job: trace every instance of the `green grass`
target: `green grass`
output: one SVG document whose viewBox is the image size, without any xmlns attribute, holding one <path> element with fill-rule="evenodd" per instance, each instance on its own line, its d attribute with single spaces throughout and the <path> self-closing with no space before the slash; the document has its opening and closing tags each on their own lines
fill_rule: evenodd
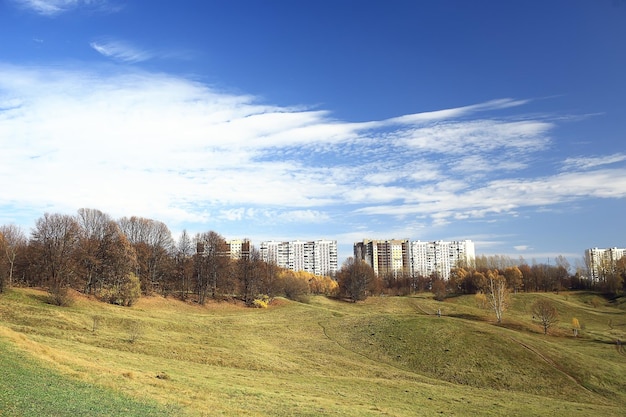
<svg viewBox="0 0 626 417">
<path fill-rule="evenodd" d="M 451 298 L 440 304 L 429 295 L 371 298 L 356 305 L 314 296 L 308 305 L 283 300 L 267 309 L 250 309 L 224 302 L 202 307 L 164 298 L 145 298 L 132 308 L 113 306 L 79 297 L 71 308 L 61 308 L 46 304 L 43 292 L 18 288 L 0 296 L 0 336 L 3 368 L 16 369 L 0 377 L 3 386 L 11 386 L 25 375 L 37 379 L 51 378 L 47 385 L 23 384 L 24 388 L 0 393 L 2 410 L 10 409 L 5 404 L 29 404 L 32 397 L 41 399 L 39 407 L 67 407 L 67 414 L 59 412 L 29 414 L 23 409 L 12 415 L 99 415 L 87 409 L 73 409 L 69 397 L 81 403 L 119 401 L 112 409 L 133 409 L 120 415 L 156 415 L 169 411 L 176 415 L 371 416 L 455 415 L 460 416 L 623 416 L 626 403 L 626 353 L 618 350 L 613 338 L 625 337 L 626 313 L 608 300 L 595 307 L 589 301 L 596 294 L 517 294 L 502 326 L 495 325 L 491 313 L 477 308 L 473 296 Z M 538 297 L 549 297 L 557 306 L 563 320 L 548 336 L 543 335 L 540 326 L 532 321 L 530 307 Z M 571 337 L 570 318 L 577 316 L 584 328 L 579 338 Z M 43 395 L 41 387 L 55 387 L 51 395 Z M 443 317 L 433 314 L 441 307 Z M 94 316 L 99 324 L 94 332 Z"/>
<path fill-rule="evenodd" d="M 154 401 L 142 402 L 109 389 L 99 387 L 69 378 L 44 366 L 18 352 L 5 341 L 0 340 L 0 409 L 0 417 L 17 416 L 29 417 L 54 416 L 62 417 L 89 416 L 174 416 L 173 409 L 167 410 Z"/>
</svg>

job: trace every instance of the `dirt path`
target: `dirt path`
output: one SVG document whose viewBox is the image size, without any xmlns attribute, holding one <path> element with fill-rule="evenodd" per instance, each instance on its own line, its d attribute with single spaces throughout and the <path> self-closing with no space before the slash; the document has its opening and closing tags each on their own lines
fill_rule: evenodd
<svg viewBox="0 0 626 417">
<path fill-rule="evenodd" d="M 530 351 L 556 370 L 567 377 L 570 380 L 577 385 L 582 389 L 590 393 L 595 394 L 593 391 L 587 388 L 576 378 L 562 369 L 558 364 L 551 359 L 541 353 L 540 351 L 533 347 L 512 337 L 508 337 L 513 341 L 517 343 L 521 346 Z"/>
<path fill-rule="evenodd" d="M 417 303 L 413 303 L 416 309 L 422 313 L 422 314 L 427 315 L 433 315 L 433 314 L 426 311 L 418 304 Z"/>
</svg>

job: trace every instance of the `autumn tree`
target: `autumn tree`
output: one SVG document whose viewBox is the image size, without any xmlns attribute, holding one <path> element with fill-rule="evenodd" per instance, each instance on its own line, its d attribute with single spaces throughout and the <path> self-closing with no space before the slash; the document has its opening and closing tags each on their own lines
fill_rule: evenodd
<svg viewBox="0 0 626 417">
<path fill-rule="evenodd" d="M 547 334 L 548 329 L 558 322 L 559 318 L 558 312 L 555 306 L 549 301 L 544 299 L 540 299 L 533 304 L 532 309 L 533 317 L 540 322 L 544 329 L 544 334 Z"/>
<path fill-rule="evenodd" d="M 298 271 L 284 270 L 281 275 L 282 287 L 285 297 L 297 301 L 304 301 L 309 292 L 309 280 L 313 279 L 314 275 L 303 271 Z"/>
<path fill-rule="evenodd" d="M 579 336 L 578 335 L 578 333 L 581 328 L 581 326 L 578 319 L 577 318 L 573 318 L 572 321 L 572 328 L 574 336 L 575 337 Z"/>
<path fill-rule="evenodd" d="M 121 231 L 117 223 L 106 214 L 97 209 L 78 209 L 77 220 L 79 227 L 79 247 L 77 254 L 81 273 L 84 281 L 83 285 L 86 293 L 98 295 L 100 291 L 115 287 L 131 273 L 137 269 L 136 253 L 126 237 Z"/>
<path fill-rule="evenodd" d="M 435 300 L 442 301 L 444 300 L 447 294 L 445 281 L 443 279 L 437 278 L 435 277 L 432 282 L 432 292 L 434 295 Z"/>
<path fill-rule="evenodd" d="M 508 307 L 510 296 L 510 292 L 507 286 L 504 276 L 499 274 L 498 270 L 489 270 L 486 275 L 486 292 L 490 307 L 494 311 L 498 323 L 502 323 L 503 313 Z"/>
<path fill-rule="evenodd" d="M 132 272 L 130 272 L 116 281 L 110 292 L 110 296 L 109 301 L 114 304 L 125 306 L 131 306 L 141 297 L 141 287 L 139 278 Z"/>
<path fill-rule="evenodd" d="M 534 276 L 531 267 L 526 263 L 522 261 L 518 266 L 518 268 L 522 274 L 522 286 L 524 291 L 528 292 L 537 290 L 535 283 Z"/>
<path fill-rule="evenodd" d="M 32 239 L 40 269 L 47 281 L 52 298 L 52 302 L 58 305 L 68 304 L 67 289 L 75 277 L 75 272 L 77 268 L 76 259 L 76 252 L 79 240 L 79 226 L 74 217 L 67 215 L 45 213 L 43 217 L 38 219 L 32 234 Z"/>
<path fill-rule="evenodd" d="M 376 278 L 374 271 L 365 261 L 359 260 L 355 260 L 352 256 L 345 261 L 337 275 L 340 295 L 347 298 L 353 302 L 364 300 L 367 296 L 368 287 L 372 281 Z"/>
<path fill-rule="evenodd" d="M 516 293 L 521 287 L 523 283 L 523 276 L 521 270 L 517 266 L 514 266 L 505 268 L 504 272 L 504 276 L 506 280 L 508 287 L 512 289 Z"/>
<path fill-rule="evenodd" d="M 337 281 L 332 278 L 328 276 L 315 276 L 309 280 L 309 292 L 313 294 L 322 294 L 328 296 L 332 296 L 336 295 L 338 289 L 338 285 Z"/>
</svg>

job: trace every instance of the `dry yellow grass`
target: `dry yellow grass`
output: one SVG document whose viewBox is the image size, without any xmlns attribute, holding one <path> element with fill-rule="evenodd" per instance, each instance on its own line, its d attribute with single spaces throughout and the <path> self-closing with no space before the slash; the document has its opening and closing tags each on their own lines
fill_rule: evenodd
<svg viewBox="0 0 626 417">
<path fill-rule="evenodd" d="M 566 338 L 545 341 L 526 329 L 518 330 L 490 325 L 488 313 L 477 310 L 460 299 L 440 304 L 428 296 L 384 298 L 371 298 L 362 303 L 350 304 L 315 296 L 308 305 L 283 300 L 267 309 L 251 309 L 227 302 L 212 302 L 205 306 L 159 297 L 144 297 L 132 308 L 109 305 L 75 294 L 75 304 L 69 308 L 54 307 L 43 302 L 44 294 L 32 289 L 18 289 L 0 298 L 0 336 L 34 358 L 74 379 L 109 388 L 136 398 L 150 398 L 165 406 L 170 405 L 189 416 L 220 415 L 320 415 L 398 416 L 429 415 L 440 413 L 459 415 L 554 415 L 558 416 L 619 415 L 624 396 L 611 395 L 611 385 L 607 384 L 607 393 L 591 392 L 573 383 L 568 389 L 581 394 L 572 398 L 549 398 L 540 390 L 504 389 L 478 379 L 462 384 L 456 384 L 420 367 L 421 362 L 434 362 L 434 357 L 418 348 L 421 338 L 454 329 L 462 340 L 465 330 L 491 334 L 488 344 L 517 338 L 561 366 L 570 366 L 559 355 L 558 346 L 573 355 L 578 353 L 578 345 Z M 521 347 L 509 366 L 511 371 L 532 365 L 538 356 Z M 480 337 L 472 339 L 478 346 L 464 345 L 459 353 L 481 361 L 478 349 L 486 349 Z M 511 312 L 511 323 L 524 322 L 523 309 Z M 586 346 L 585 355 L 602 355 L 601 346 Z M 140 332 L 132 343 L 130 333 L 131 324 L 139 324 Z M 583 369 L 571 369 L 575 375 L 589 371 L 593 365 Z M 441 307 L 445 316 L 439 320 L 433 313 Z M 553 366 L 543 365 L 544 372 L 558 372 Z M 101 322 L 93 332 L 93 322 L 96 315 Z M 605 360 L 597 365 L 610 367 L 612 362 Z"/>
</svg>

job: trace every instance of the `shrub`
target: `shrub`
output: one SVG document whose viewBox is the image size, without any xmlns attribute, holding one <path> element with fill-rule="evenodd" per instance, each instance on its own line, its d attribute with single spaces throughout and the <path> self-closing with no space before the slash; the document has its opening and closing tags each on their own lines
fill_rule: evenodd
<svg viewBox="0 0 626 417">
<path fill-rule="evenodd" d="M 128 320 L 127 328 L 129 337 L 128 341 L 131 343 L 135 343 L 142 336 L 143 332 L 143 326 L 141 322 L 136 320 L 130 320 L 129 322 Z"/>
<path fill-rule="evenodd" d="M 134 273 L 130 273 L 115 287 L 103 292 L 104 298 L 108 300 L 111 304 L 115 304 L 125 306 L 131 306 L 141 297 L 141 287 L 139 278 Z"/>
<path fill-rule="evenodd" d="M 309 287 L 308 282 L 303 278 L 295 274 L 287 274 L 283 279 L 283 290 L 286 297 L 292 300 L 296 301 L 300 298 L 306 295 L 309 291 Z"/>
<path fill-rule="evenodd" d="M 49 290 L 49 297 L 48 299 L 49 303 L 57 306 L 66 307 L 73 305 L 74 300 L 70 293 L 69 289 L 65 286 L 58 284 L 53 284 Z"/>
<path fill-rule="evenodd" d="M 443 301 L 445 298 L 447 293 L 446 288 L 445 282 L 440 279 L 438 279 L 433 282 L 432 289 L 432 291 L 434 295 L 434 298 L 439 301 Z"/>
<path fill-rule="evenodd" d="M 485 294 L 481 292 L 479 292 L 475 294 L 475 299 L 478 307 L 482 309 L 486 309 L 487 307 L 487 298 Z"/>
<path fill-rule="evenodd" d="M 268 301 L 267 301 L 263 299 L 254 299 L 252 303 L 252 307 L 259 308 L 267 308 L 268 306 Z"/>
</svg>

